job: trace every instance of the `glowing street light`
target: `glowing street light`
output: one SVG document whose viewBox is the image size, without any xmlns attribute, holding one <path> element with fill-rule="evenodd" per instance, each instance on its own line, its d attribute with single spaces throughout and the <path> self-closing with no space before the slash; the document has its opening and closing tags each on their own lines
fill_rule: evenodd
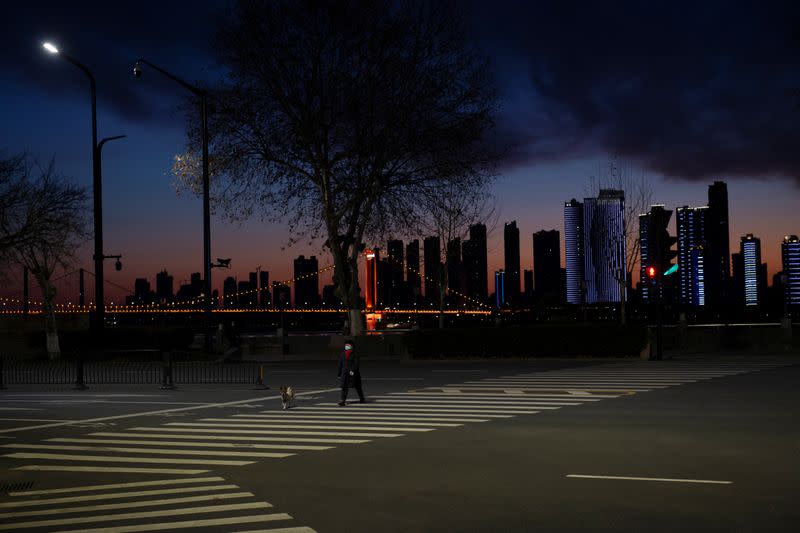
<svg viewBox="0 0 800 533">
<path fill-rule="evenodd" d="M 45 42 L 42 46 L 47 51 L 52 54 L 58 54 L 59 52 L 58 48 L 56 46 L 49 42 Z"/>
</svg>

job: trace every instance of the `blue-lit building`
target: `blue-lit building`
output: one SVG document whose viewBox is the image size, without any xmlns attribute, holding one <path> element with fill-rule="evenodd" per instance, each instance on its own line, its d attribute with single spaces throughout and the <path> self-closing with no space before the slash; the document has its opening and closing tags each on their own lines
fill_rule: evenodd
<svg viewBox="0 0 800 533">
<path fill-rule="evenodd" d="M 564 210 L 564 223 L 566 270 L 566 301 L 571 304 L 583 304 L 583 292 L 582 288 L 584 279 L 583 236 L 583 204 L 575 199 L 565 203 Z"/>
<path fill-rule="evenodd" d="M 620 286 L 626 286 L 626 243 L 624 227 L 624 190 L 601 189 L 598 198 L 585 198 L 583 204 L 583 270 L 586 286 L 585 301 L 590 304 L 599 303 L 619 303 L 624 296 L 624 292 L 620 290 Z"/>
<path fill-rule="evenodd" d="M 747 307 L 757 306 L 761 303 L 763 296 L 761 288 L 761 247 L 760 240 L 751 234 L 747 234 L 741 238 L 741 250 L 742 272 L 744 303 Z"/>
<path fill-rule="evenodd" d="M 794 235 L 784 237 L 781 248 L 782 252 L 782 264 L 784 279 L 784 297 L 787 305 L 800 307 L 800 238 Z"/>
<path fill-rule="evenodd" d="M 498 309 L 506 305 L 505 281 L 505 273 L 502 269 L 498 271 L 495 271 L 495 305 Z"/>
<path fill-rule="evenodd" d="M 706 286 L 707 236 L 708 206 L 694 207 L 683 206 L 676 209 L 678 284 L 678 297 L 681 304 L 695 306 L 706 306 Z"/>
<path fill-rule="evenodd" d="M 665 209 L 664 205 L 651 205 L 650 211 L 639 215 L 640 259 L 641 298 L 643 302 L 649 302 L 655 295 L 653 286 L 647 282 L 648 277 L 646 271 L 650 266 L 655 267 L 660 276 L 671 267 L 671 261 L 675 254 L 671 247 L 677 240 L 669 235 L 668 226 L 673 211 Z M 672 294 L 674 284 L 673 277 L 663 278 L 661 283 L 662 299 Z"/>
</svg>

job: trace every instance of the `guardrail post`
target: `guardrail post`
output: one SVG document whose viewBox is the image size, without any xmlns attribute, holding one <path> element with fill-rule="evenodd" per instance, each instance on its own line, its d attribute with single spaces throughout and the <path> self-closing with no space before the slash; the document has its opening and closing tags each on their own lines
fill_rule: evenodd
<svg viewBox="0 0 800 533">
<path fill-rule="evenodd" d="M 76 352 L 76 380 L 75 384 L 74 389 L 79 390 L 85 390 L 88 388 L 85 383 L 84 376 L 84 361 L 82 355 Z"/>
<path fill-rule="evenodd" d="M 3 370 L 4 362 L 4 358 L 2 353 L 0 353 L 0 390 L 2 390 L 6 389 L 4 382 L 4 374 Z"/>
<path fill-rule="evenodd" d="M 174 384 L 173 377 L 173 371 L 171 353 L 168 351 L 164 351 L 163 354 L 162 382 L 160 389 L 164 389 L 173 390 L 176 388 Z"/>
<path fill-rule="evenodd" d="M 265 385 L 266 375 L 264 365 L 260 364 L 258 367 L 258 372 L 257 381 L 255 389 L 270 389 Z"/>
</svg>

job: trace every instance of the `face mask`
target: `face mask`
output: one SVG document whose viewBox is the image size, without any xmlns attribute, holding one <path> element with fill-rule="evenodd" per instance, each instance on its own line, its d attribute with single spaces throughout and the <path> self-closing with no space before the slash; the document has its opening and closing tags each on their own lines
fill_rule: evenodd
<svg viewBox="0 0 800 533">
<path fill-rule="evenodd" d="M 351 344 L 346 344 L 344 348 L 347 351 L 351 351 L 353 348 Z"/>
</svg>

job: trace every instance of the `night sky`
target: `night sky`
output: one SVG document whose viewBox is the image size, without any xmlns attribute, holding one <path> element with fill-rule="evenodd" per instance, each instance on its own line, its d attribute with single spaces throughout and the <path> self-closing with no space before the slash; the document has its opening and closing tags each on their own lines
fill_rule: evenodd
<svg viewBox="0 0 800 533">
<path fill-rule="evenodd" d="M 732 252 L 738 250 L 739 237 L 746 232 L 758 235 L 770 275 L 780 269 L 779 242 L 785 234 L 800 234 L 800 140 L 797 129 L 800 101 L 787 93 L 800 85 L 800 5 L 796 2 L 460 2 L 469 22 L 470 42 L 491 61 L 502 102 L 495 135 L 514 147 L 495 186 L 500 212 L 499 224 L 490 235 L 490 272 L 502 266 L 502 222 L 516 220 L 521 230 L 523 268 L 531 269 L 533 231 L 555 228 L 563 231 L 563 201 L 588 194 L 588 181 L 611 156 L 630 161 L 653 182 L 654 200 L 672 209 L 681 205 L 705 205 L 708 184 L 721 178 L 729 184 Z M 85 76 L 74 67 L 43 52 L 41 42 L 49 39 L 92 69 L 98 81 L 98 137 L 126 134 L 127 138 L 104 146 L 105 253 L 123 253 L 124 272 L 106 268 L 107 279 L 131 288 L 135 277 L 147 277 L 155 285 L 155 272 L 167 267 L 177 284 L 202 267 L 201 205 L 199 199 L 175 193 L 170 172 L 174 156 L 185 149 L 183 89 L 151 71 L 134 80 L 131 65 L 141 56 L 191 81 L 214 80 L 220 73 L 209 47 L 216 17 L 224 13 L 227 2 L 131 2 L 41 2 L 4 6 L 5 29 L 0 36 L 0 117 L 0 153 L 11 154 L 26 151 L 44 163 L 53 157 L 60 172 L 91 186 L 89 89 Z M 256 220 L 237 227 L 212 219 L 212 257 L 233 257 L 232 271 L 215 271 L 215 288 L 229 273 L 241 278 L 261 264 L 276 280 L 290 277 L 291 259 L 301 253 L 322 255 L 320 266 L 329 263 L 318 242 L 286 247 L 288 229 Z M 79 263 L 92 271 L 89 245 Z"/>
</svg>

